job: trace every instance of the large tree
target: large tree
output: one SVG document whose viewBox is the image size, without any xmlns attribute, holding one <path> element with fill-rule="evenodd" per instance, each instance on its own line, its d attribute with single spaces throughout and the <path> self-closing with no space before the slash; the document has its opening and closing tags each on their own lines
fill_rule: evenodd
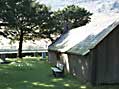
<svg viewBox="0 0 119 89">
<path fill-rule="evenodd" d="M 46 29 L 48 30 L 43 31 L 43 34 L 42 35 L 46 36 L 46 37 L 51 39 L 52 42 L 53 40 L 53 38 L 51 37 L 54 33 L 54 35 L 59 34 L 66 32 L 71 29 L 79 27 L 85 25 L 89 22 L 90 22 L 90 16 L 93 14 L 91 13 L 85 9 L 83 8 L 78 7 L 80 6 L 70 5 L 60 10 L 56 11 L 54 11 L 52 15 L 50 17 L 49 23 L 48 21 L 45 27 L 44 25 L 45 30 Z"/>
<path fill-rule="evenodd" d="M 52 37 L 52 35 L 60 34 L 69 30 L 70 29 L 85 25 L 87 23 L 90 21 L 90 15 L 92 15 L 93 14 L 89 12 L 83 8 L 77 7 L 79 6 L 71 5 L 64 8 L 64 9 L 53 12 L 51 12 L 47 6 L 37 3 L 33 0 L 0 0 L 0 20 L 8 24 L 6 30 L 5 28 L 3 36 L 9 35 L 6 37 L 8 37 L 13 40 L 18 40 L 19 42 L 19 48 L 18 52 L 20 59 L 22 56 L 22 44 L 24 39 L 32 39 L 36 37 L 46 38 L 50 38 L 52 42 L 54 40 Z"/>
<path fill-rule="evenodd" d="M 0 19 L 3 23 L 4 22 L 8 23 L 7 27 L 8 28 L 4 30 L 4 34 L 7 34 L 9 38 L 11 38 L 13 41 L 14 39 L 19 41 L 18 57 L 21 58 L 22 58 L 22 45 L 24 38 L 28 38 L 29 37 L 31 38 L 34 33 L 39 32 L 41 31 L 40 27 L 43 27 L 41 26 L 47 23 L 45 22 L 49 19 L 50 15 L 50 12 L 48 7 L 42 4 L 37 3 L 33 0 L 0 0 Z"/>
</svg>

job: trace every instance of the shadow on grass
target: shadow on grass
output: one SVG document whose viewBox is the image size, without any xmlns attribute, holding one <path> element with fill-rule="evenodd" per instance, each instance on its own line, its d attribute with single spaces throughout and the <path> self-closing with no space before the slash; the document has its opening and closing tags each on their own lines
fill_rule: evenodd
<svg viewBox="0 0 119 89">
<path fill-rule="evenodd" d="M 20 60 L 16 62 L 16 61 L 12 64 L 8 64 L 0 65 L 0 89 L 119 89 L 119 87 L 118 85 L 112 86 L 111 85 L 105 86 L 101 86 L 93 87 L 88 85 L 86 86 L 85 84 L 81 84 L 81 82 L 73 77 L 69 75 L 65 75 L 65 77 L 63 78 L 55 78 L 52 74 L 52 70 L 51 72 L 50 65 L 45 61 L 43 61 L 35 59 L 28 59 L 24 60 Z"/>
</svg>

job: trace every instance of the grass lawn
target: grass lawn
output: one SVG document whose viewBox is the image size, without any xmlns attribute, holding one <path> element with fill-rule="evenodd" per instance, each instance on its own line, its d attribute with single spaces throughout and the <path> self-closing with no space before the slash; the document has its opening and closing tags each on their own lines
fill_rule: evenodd
<svg viewBox="0 0 119 89">
<path fill-rule="evenodd" d="M 0 64 L 0 89 L 119 89 L 119 86 L 115 85 L 111 86 L 111 85 L 106 86 L 102 86 L 92 87 L 88 85 L 87 86 L 80 83 L 80 81 L 69 75 L 68 75 L 63 78 L 54 78 L 51 71 L 50 66 L 47 62 L 48 61 L 42 61 L 35 58 L 26 58 L 22 60 L 13 60 L 16 61 L 9 64 Z"/>
</svg>

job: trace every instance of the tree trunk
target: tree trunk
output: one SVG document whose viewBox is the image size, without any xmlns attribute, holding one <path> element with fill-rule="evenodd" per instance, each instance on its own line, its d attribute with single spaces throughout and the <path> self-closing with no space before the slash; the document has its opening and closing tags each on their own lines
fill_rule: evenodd
<svg viewBox="0 0 119 89">
<path fill-rule="evenodd" d="M 23 38 L 23 30 L 21 29 L 19 42 L 18 55 L 19 58 L 22 58 L 22 50 Z"/>
</svg>

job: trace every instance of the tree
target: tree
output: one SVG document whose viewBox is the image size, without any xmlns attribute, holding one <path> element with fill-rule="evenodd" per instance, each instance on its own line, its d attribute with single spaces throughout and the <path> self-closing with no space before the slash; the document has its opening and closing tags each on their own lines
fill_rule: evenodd
<svg viewBox="0 0 119 89">
<path fill-rule="evenodd" d="M 90 16 L 93 14 L 91 13 L 85 9 L 83 8 L 78 7 L 80 6 L 71 5 L 69 6 L 68 6 L 62 10 L 58 12 L 57 16 L 58 14 L 61 18 L 62 16 L 63 21 L 64 19 L 63 23 L 65 23 L 66 22 L 69 26 L 70 24 L 70 29 L 78 27 L 85 25 L 90 21 Z"/>
<path fill-rule="evenodd" d="M 50 27 L 46 29 L 49 29 L 43 32 L 43 34 L 47 37 L 51 39 L 52 42 L 53 40 L 54 39 L 50 36 L 53 34 L 60 34 L 66 32 L 71 29 L 79 27 L 85 25 L 89 22 L 90 22 L 90 16 L 93 14 L 91 13 L 85 9 L 83 8 L 78 7 L 80 6 L 71 5 L 64 8 L 64 9 L 53 12 L 53 14 L 51 16 L 49 21 L 47 25 L 49 26 L 43 26 L 46 27 Z"/>
<path fill-rule="evenodd" d="M 9 24 L 0 22 L 0 35 L 4 36 L 2 37 L 6 37 L 8 36 L 4 33 L 3 29 L 5 28 L 2 27 L 5 27 Z"/>
<path fill-rule="evenodd" d="M 39 32 L 43 30 L 39 28 L 43 26 L 41 25 L 44 25 L 49 18 L 50 14 L 49 8 L 46 6 L 42 4 L 39 4 L 32 0 L 0 0 L 0 20 L 3 22 L 7 22 L 8 24 L 7 29 L 4 30 L 4 34 L 8 35 L 9 38 L 13 40 L 18 40 L 19 42 L 18 57 L 21 58 L 22 58 L 22 44 L 24 39 L 27 38 L 27 39 L 32 37 L 36 32 L 38 29 L 38 33 Z"/>
</svg>

